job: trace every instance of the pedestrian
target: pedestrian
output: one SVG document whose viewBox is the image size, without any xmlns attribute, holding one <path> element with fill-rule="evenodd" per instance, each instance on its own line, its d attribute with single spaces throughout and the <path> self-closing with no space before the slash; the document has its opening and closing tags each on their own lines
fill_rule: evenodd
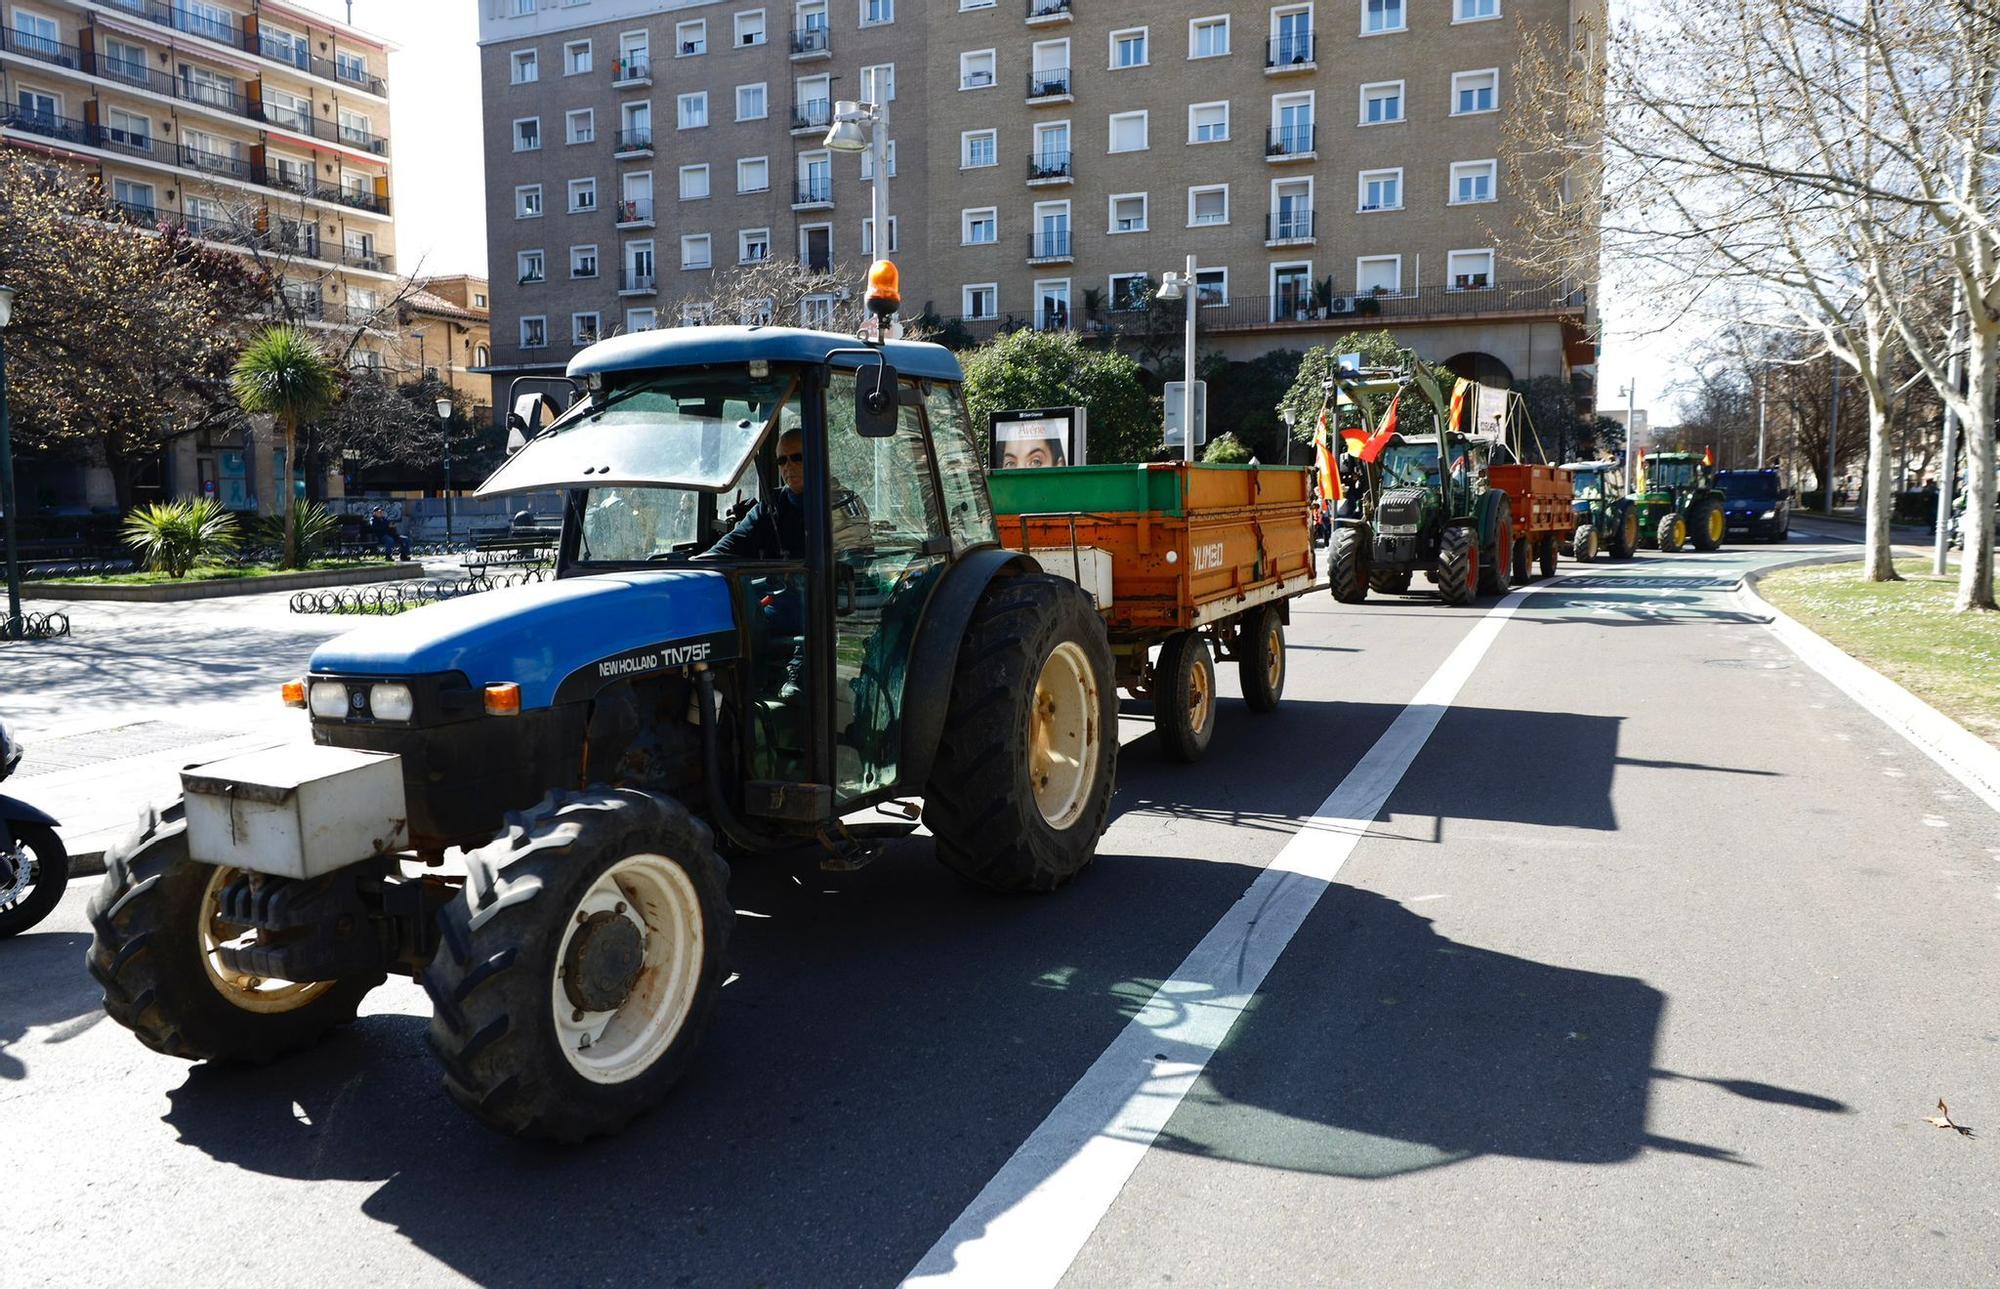
<svg viewBox="0 0 2000 1289">
<path fill-rule="evenodd" d="M 411 560 L 411 543 L 409 538 L 401 535 L 396 524 L 388 518 L 384 507 L 377 505 L 372 509 L 368 524 L 369 530 L 379 553 L 385 557 L 395 553 L 403 563 Z"/>
</svg>

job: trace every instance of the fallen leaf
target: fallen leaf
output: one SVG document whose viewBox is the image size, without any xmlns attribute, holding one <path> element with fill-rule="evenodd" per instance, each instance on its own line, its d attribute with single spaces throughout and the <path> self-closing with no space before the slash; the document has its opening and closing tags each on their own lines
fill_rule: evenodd
<svg viewBox="0 0 2000 1289">
<path fill-rule="evenodd" d="M 1935 1127 L 1951 1129 L 1963 1136 L 1974 1137 L 1974 1132 L 1970 1127 L 1958 1124 L 1950 1118 L 1947 1103 L 1941 1098 L 1937 1106 L 1939 1115 L 1926 1117 L 1924 1121 Z"/>
</svg>

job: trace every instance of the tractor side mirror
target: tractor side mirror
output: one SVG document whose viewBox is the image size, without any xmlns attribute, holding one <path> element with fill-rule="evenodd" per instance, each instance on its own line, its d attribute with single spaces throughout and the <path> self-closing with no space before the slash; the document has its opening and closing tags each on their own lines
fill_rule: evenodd
<svg viewBox="0 0 2000 1289">
<path fill-rule="evenodd" d="M 855 426 L 858 434 L 865 438 L 891 438 L 897 433 L 900 401 L 898 396 L 899 384 L 897 370 L 884 361 L 869 367 L 863 367 L 856 372 Z"/>
</svg>

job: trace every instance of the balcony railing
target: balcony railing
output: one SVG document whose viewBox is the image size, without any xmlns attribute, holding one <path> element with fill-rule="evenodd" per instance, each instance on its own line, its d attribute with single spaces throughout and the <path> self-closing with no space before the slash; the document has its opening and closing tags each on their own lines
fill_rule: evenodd
<svg viewBox="0 0 2000 1289">
<path fill-rule="evenodd" d="M 1027 178 L 1030 183 L 1073 180 L 1074 176 L 1072 163 L 1073 153 L 1066 151 L 1044 151 L 1031 155 L 1027 162 Z"/>
<path fill-rule="evenodd" d="M 386 216 L 390 211 L 390 203 L 387 197 L 373 192 L 345 187 L 325 186 L 318 192 L 321 198 L 352 208 Z"/>
<path fill-rule="evenodd" d="M 831 124 L 832 101 L 825 99 L 811 99 L 793 103 L 790 128 L 795 131 L 826 128 Z"/>
<path fill-rule="evenodd" d="M 651 151 L 654 147 L 651 127 L 632 129 L 624 129 L 617 132 L 614 151 L 621 154 Z"/>
<path fill-rule="evenodd" d="M 657 275 L 652 272 L 641 272 L 628 268 L 622 271 L 620 278 L 620 291 L 630 293 L 650 293 L 657 291 Z"/>
<path fill-rule="evenodd" d="M 637 52 L 614 58 L 612 68 L 612 81 L 614 85 L 629 84 L 637 82 L 650 81 L 651 77 L 649 54 L 643 52 Z"/>
<path fill-rule="evenodd" d="M 1072 16 L 1072 0 L 1027 0 L 1026 21 L 1031 24 L 1041 22 L 1070 20 Z"/>
<path fill-rule="evenodd" d="M 1276 127 L 1269 130 L 1267 138 L 1267 158 L 1285 158 L 1309 156 L 1315 152 L 1316 127 L 1312 125 L 1292 125 Z"/>
<path fill-rule="evenodd" d="M 49 38 L 0 25 L 0 49 L 63 68 L 86 70 L 86 55 L 81 49 Z"/>
<path fill-rule="evenodd" d="M 1059 98 L 1073 93 L 1070 69 L 1060 68 L 1034 70 L 1029 73 L 1027 81 L 1027 98 L 1031 100 Z"/>
<path fill-rule="evenodd" d="M 110 150 L 148 157 L 155 156 L 155 136 L 123 128 L 98 126 L 93 128 L 92 145 Z"/>
<path fill-rule="evenodd" d="M 183 166 L 202 170 L 209 173 L 247 180 L 252 176 L 252 166 L 244 157 L 212 152 L 183 143 L 178 146 L 179 163 Z"/>
<path fill-rule="evenodd" d="M 163 221 L 158 208 L 150 204 L 121 201 L 114 201 L 110 204 L 109 212 L 115 219 L 144 228 L 158 228 Z"/>
<path fill-rule="evenodd" d="M 1072 259 L 1071 233 L 1064 231 L 1030 234 L 1028 257 L 1030 263 Z"/>
<path fill-rule="evenodd" d="M 802 180 L 795 185 L 794 206 L 833 205 L 833 191 L 831 177 L 822 179 Z"/>
<path fill-rule="evenodd" d="M 1309 33 L 1273 36 L 1268 42 L 1266 66 L 1267 70 L 1282 70 L 1288 68 L 1308 69 L 1315 64 L 1316 44 L 1315 34 Z"/>
<path fill-rule="evenodd" d="M 828 29 L 824 27 L 807 27 L 792 31 L 789 51 L 793 57 L 830 54 L 830 38 Z"/>
<path fill-rule="evenodd" d="M 1291 209 L 1272 213 L 1269 217 L 1267 239 L 1273 242 L 1304 242 L 1314 239 L 1314 212 L 1310 210 Z"/>
<path fill-rule="evenodd" d="M 616 204 L 616 222 L 621 225 L 648 223 L 654 221 L 654 203 L 652 198 L 621 199 Z"/>
<path fill-rule="evenodd" d="M 0 109 L 0 127 L 22 131 L 64 142 L 93 147 L 96 141 L 96 131 L 87 122 L 50 113 L 37 112 L 10 106 Z"/>
</svg>

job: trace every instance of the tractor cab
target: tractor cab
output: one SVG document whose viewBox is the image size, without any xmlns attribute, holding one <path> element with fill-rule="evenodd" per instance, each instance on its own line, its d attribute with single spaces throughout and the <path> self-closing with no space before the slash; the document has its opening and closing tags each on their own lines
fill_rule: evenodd
<svg viewBox="0 0 2000 1289">
<path fill-rule="evenodd" d="M 1642 458 L 1634 498 L 1641 534 L 1663 551 L 1671 552 L 1690 542 L 1700 551 L 1714 550 L 1722 544 L 1726 526 L 1724 493 L 1717 487 L 1712 462 L 1707 453 L 1673 451 L 1653 453 Z"/>
</svg>

